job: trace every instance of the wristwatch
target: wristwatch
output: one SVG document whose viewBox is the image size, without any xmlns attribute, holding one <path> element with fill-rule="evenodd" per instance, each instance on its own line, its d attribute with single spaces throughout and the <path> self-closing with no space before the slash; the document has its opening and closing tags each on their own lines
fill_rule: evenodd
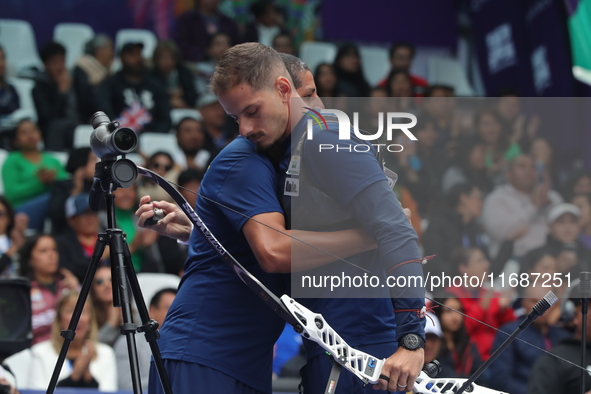
<svg viewBox="0 0 591 394">
<path fill-rule="evenodd" d="M 420 336 L 413 333 L 409 333 L 405 335 L 398 341 L 400 346 L 408 350 L 414 351 L 420 348 L 425 348 L 425 340 Z"/>
</svg>

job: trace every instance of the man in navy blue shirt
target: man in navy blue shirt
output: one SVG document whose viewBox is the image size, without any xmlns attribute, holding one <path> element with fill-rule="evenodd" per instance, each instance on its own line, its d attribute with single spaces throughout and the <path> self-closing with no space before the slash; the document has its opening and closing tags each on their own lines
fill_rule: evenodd
<svg viewBox="0 0 591 394">
<path fill-rule="evenodd" d="M 240 134 L 253 143 L 258 151 L 283 150 L 290 157 L 290 133 L 303 133 L 306 124 L 304 104 L 298 97 L 289 79 L 282 75 L 284 67 L 279 56 L 268 48 L 257 43 L 248 43 L 231 48 L 226 52 L 211 80 L 212 91 L 217 95 L 226 112 L 238 122 Z M 374 152 L 341 156 L 315 154 L 315 149 L 304 150 L 307 154 L 300 166 L 307 167 L 309 177 L 314 184 L 324 184 L 323 190 L 336 201 L 350 210 L 359 224 L 377 242 L 379 248 L 371 263 L 392 275 L 422 275 L 416 237 L 391 189 Z M 354 298 L 345 302 L 332 299 L 322 299 L 315 304 L 323 307 L 319 310 L 350 344 L 378 345 L 402 340 L 406 346 L 391 353 L 382 371 L 391 381 L 381 380 L 377 387 L 392 391 L 411 388 L 422 366 L 424 353 L 422 348 L 416 348 L 403 340 L 411 334 L 419 342 L 424 340 L 424 320 L 416 316 L 424 304 L 424 295 L 419 291 L 416 297 L 395 299 L 397 333 L 393 332 L 392 302 L 385 293 L 383 298 L 372 303 Z M 315 133 L 313 144 L 330 143 L 337 139 L 337 134 L 328 132 Z M 269 216 L 265 224 L 273 227 L 284 223 L 283 219 Z M 351 265 L 339 262 L 343 271 L 354 269 Z M 261 69 L 267 72 L 264 78 L 260 74 Z M 269 62 L 262 65 L 262 59 Z"/>
<path fill-rule="evenodd" d="M 259 44 L 252 43 L 235 47 L 225 55 L 214 77 L 214 90 L 228 113 L 234 116 L 239 123 L 242 136 L 226 148 L 212 164 L 204 179 L 200 193 L 207 198 L 198 199 L 197 212 L 222 244 L 229 246 L 230 252 L 273 291 L 279 294 L 286 291 L 284 278 L 267 272 L 289 272 L 291 265 L 291 240 L 275 231 L 285 227 L 283 212 L 275 195 L 276 173 L 270 161 L 254 150 L 265 151 L 284 142 L 289 135 L 291 122 L 297 123 L 302 114 L 289 113 L 291 96 L 296 97 L 285 69 L 277 53 Z M 223 265 L 198 232 L 191 234 L 190 256 L 179 292 L 162 332 L 160 343 L 169 375 L 173 376 L 173 389 L 201 389 L 205 392 L 270 392 L 270 355 L 272 344 L 279 334 L 283 325 L 239 280 L 232 271 Z M 422 365 L 424 351 L 402 349 L 389 359 L 382 372 L 390 378 L 389 389 L 411 387 Z M 154 206 L 163 208 L 167 214 L 156 227 L 159 232 L 185 241 L 191 229 L 175 207 L 159 202 L 150 203 L 145 197 L 138 213 L 140 226 L 149 217 Z M 346 238 L 359 239 L 359 233 L 341 232 L 336 242 L 327 241 L 321 248 L 331 251 L 331 247 L 345 257 L 360 252 L 362 248 Z M 326 256 L 306 259 L 308 269 L 326 263 Z M 365 314 L 363 310 L 341 310 L 346 314 Z M 417 323 L 414 331 L 422 335 L 422 325 Z M 228 383 L 221 389 L 215 379 Z M 373 176 L 377 184 L 386 177 Z M 233 209 L 222 208 L 210 198 Z M 385 390 L 387 382 L 382 380 L 379 386 Z M 150 386 L 151 391 L 156 393 L 157 383 Z M 204 381 L 212 381 L 212 386 L 205 386 Z M 322 233 L 324 237 L 338 233 Z M 307 233 L 298 232 L 299 239 Z M 247 220 L 252 215 L 257 221 Z"/>
</svg>

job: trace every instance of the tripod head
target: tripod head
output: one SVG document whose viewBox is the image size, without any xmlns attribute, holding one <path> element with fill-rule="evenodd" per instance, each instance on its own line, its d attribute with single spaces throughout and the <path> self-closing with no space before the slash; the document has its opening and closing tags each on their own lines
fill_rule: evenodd
<svg viewBox="0 0 591 394">
<path fill-rule="evenodd" d="M 138 173 L 137 166 L 130 160 L 125 158 L 125 155 L 134 151 L 138 144 L 138 138 L 135 132 L 129 128 L 121 128 L 118 121 L 111 121 L 104 112 L 99 111 L 93 115 L 92 120 L 93 132 L 91 133 L 90 144 L 93 151 L 100 160 L 95 167 L 94 179 L 89 198 L 89 206 L 94 211 L 98 211 L 104 193 L 111 193 L 119 187 L 128 188 L 137 180 Z"/>
</svg>

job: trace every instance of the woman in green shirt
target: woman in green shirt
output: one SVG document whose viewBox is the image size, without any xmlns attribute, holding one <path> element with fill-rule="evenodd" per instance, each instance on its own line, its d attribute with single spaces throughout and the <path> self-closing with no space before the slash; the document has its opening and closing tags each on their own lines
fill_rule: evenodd
<svg viewBox="0 0 591 394">
<path fill-rule="evenodd" d="M 29 218 L 29 228 L 42 230 L 47 206 L 50 196 L 51 187 L 54 181 L 67 178 L 67 173 L 61 163 L 56 158 L 39 150 L 39 145 L 42 140 L 41 132 L 35 123 L 29 120 L 22 120 L 16 127 L 12 141 L 15 149 L 9 154 L 2 167 L 2 176 L 7 200 L 14 206 L 17 212 L 25 212 Z"/>
<path fill-rule="evenodd" d="M 501 120 L 497 112 L 493 109 L 485 108 L 478 113 L 475 120 L 476 129 L 478 137 L 486 146 L 486 154 L 485 165 L 488 170 L 491 177 L 497 184 L 501 182 L 504 175 L 507 163 L 522 153 L 518 144 L 509 142 L 509 136 L 504 133 Z"/>
</svg>

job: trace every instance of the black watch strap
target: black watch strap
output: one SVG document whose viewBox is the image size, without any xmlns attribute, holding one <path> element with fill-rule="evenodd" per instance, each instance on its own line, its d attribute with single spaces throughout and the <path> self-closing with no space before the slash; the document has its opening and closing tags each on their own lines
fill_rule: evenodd
<svg viewBox="0 0 591 394">
<path fill-rule="evenodd" d="M 425 348 L 425 341 L 422 337 L 417 334 L 409 333 L 400 338 L 399 342 L 399 346 L 400 346 L 408 350 L 416 350 L 420 348 Z"/>
</svg>

